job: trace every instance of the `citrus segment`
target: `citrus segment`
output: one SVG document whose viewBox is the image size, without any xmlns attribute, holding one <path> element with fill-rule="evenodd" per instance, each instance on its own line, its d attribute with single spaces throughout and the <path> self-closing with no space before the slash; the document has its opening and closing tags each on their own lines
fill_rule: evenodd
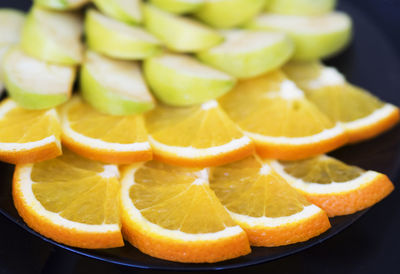
<svg viewBox="0 0 400 274">
<path fill-rule="evenodd" d="M 303 92 L 280 71 L 276 71 L 257 78 L 241 81 L 232 91 L 221 98 L 220 103 L 231 119 L 243 129 L 246 135 L 254 140 L 257 152 L 263 157 L 282 159 L 300 159 L 305 158 L 335 149 L 346 143 L 347 137 L 341 127 L 333 123 L 310 102 L 305 97 Z"/>
<path fill-rule="evenodd" d="M 300 161 L 274 161 L 272 165 L 276 171 L 288 181 L 290 185 L 305 195 L 309 201 L 317 205 L 327 212 L 330 217 L 340 215 L 352 214 L 353 213 L 371 206 L 383 199 L 393 190 L 394 186 L 386 175 L 372 171 L 365 171 L 357 167 L 347 165 L 340 161 L 328 156 L 323 155 Z"/>
<path fill-rule="evenodd" d="M 118 167 L 111 165 L 105 165 L 82 158 L 66 150 L 62 156 L 49 160 L 34 164 L 16 165 L 13 182 L 13 197 L 15 206 L 23 219 L 31 228 L 45 236 L 63 244 L 84 248 L 106 248 L 123 246 L 123 242 L 120 227 L 118 203 L 119 184 L 118 179 Z"/>
<path fill-rule="evenodd" d="M 133 165 L 126 168 L 123 173 L 121 195 L 122 207 L 122 224 L 124 235 L 132 244 L 145 253 L 158 258 L 181 262 L 214 262 L 228 259 L 244 255 L 250 252 L 249 244 L 245 233 L 231 218 L 208 185 L 208 171 L 194 168 L 173 167 L 156 161 L 151 161 L 146 163 Z"/>
<path fill-rule="evenodd" d="M 101 161 L 106 163 L 125 164 L 134 162 L 150 160 L 152 157 L 151 147 L 147 139 L 147 134 L 144 122 L 143 117 L 139 115 L 121 116 L 116 116 L 105 114 L 98 112 L 82 101 L 80 97 L 76 96 L 61 108 L 62 128 L 62 143 L 75 152 L 89 159 Z"/>
<path fill-rule="evenodd" d="M 204 167 L 217 165 L 241 159 L 251 154 L 253 150 L 253 145 L 250 139 L 244 135 L 241 131 L 227 116 L 216 101 L 212 100 L 197 106 L 177 108 L 160 105 L 146 116 L 146 124 L 150 135 L 149 140 L 152 146 L 155 159 L 175 165 Z"/>
<path fill-rule="evenodd" d="M 12 99 L 5 99 L 0 105 L 0 160 L 15 164 L 36 162 L 56 157 L 61 154 L 60 133 L 60 126 L 57 114 L 54 109 L 46 110 L 29 110 L 21 108 Z"/>
<path fill-rule="evenodd" d="M 311 101 L 326 115 L 334 122 L 340 122 L 348 133 L 350 142 L 355 142 L 371 138 L 393 127 L 400 119 L 399 109 L 395 106 L 383 102 L 376 97 L 365 90 L 350 84 L 346 81 L 343 75 L 333 68 L 324 66 L 318 62 L 291 63 L 285 66 L 284 70 L 293 81 L 305 90 L 307 98 Z"/>
<path fill-rule="evenodd" d="M 214 168 L 211 170 L 210 186 L 214 191 L 222 203 L 229 211 L 232 217 L 247 233 L 251 244 L 257 246 L 276 246 L 285 245 L 307 240 L 320 234 L 327 230 L 330 226 L 326 213 L 316 206 L 309 203 L 306 198 L 288 185 L 282 177 L 272 170 L 268 163 L 262 163 L 255 155 L 238 162 Z"/>
</svg>

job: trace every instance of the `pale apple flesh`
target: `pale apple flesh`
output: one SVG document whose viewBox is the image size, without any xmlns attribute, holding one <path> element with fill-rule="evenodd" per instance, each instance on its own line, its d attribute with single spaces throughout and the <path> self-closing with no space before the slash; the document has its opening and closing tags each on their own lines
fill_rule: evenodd
<svg viewBox="0 0 400 274">
<path fill-rule="evenodd" d="M 184 55 L 166 53 L 166 54 L 145 60 L 144 65 L 144 70 L 146 79 L 156 97 L 161 101 L 167 104 L 177 106 L 187 106 L 202 103 L 220 96 L 231 90 L 236 82 L 234 78 L 222 72 L 207 66 L 201 63 L 194 58 Z"/>
<path fill-rule="evenodd" d="M 25 14 L 22 12 L 17 10 L 5 8 L 6 9 L 0 9 L 0 45 L 7 44 L 13 44 L 18 43 L 20 39 L 20 35 L 25 19 Z"/>
<path fill-rule="evenodd" d="M 352 23 L 350 18 L 347 14 L 340 12 L 334 12 L 320 16 L 295 16 L 291 15 L 265 14 L 258 17 L 248 24 L 248 28 L 255 29 L 259 29 L 285 32 L 291 37 L 295 44 L 296 48 L 293 59 L 305 61 L 314 60 L 328 57 L 338 53 L 348 45 L 351 39 L 352 29 Z"/>
<path fill-rule="evenodd" d="M 117 59 L 132 60 L 139 60 L 147 58 L 161 52 L 161 43 L 157 38 L 140 27 L 127 24 L 106 16 L 92 9 L 87 12 L 85 22 L 85 28 L 88 48 L 92 50 Z"/>
<path fill-rule="evenodd" d="M 160 8 L 164 10 L 172 13 L 181 14 L 191 13 L 197 10 L 203 5 L 204 5 L 205 0 L 150 0 L 151 3 Z"/>
<path fill-rule="evenodd" d="M 80 80 L 82 96 L 88 103 L 101 112 L 114 115 L 127 115 L 141 113 L 149 110 L 154 107 L 154 100 L 144 80 L 138 63 L 111 59 L 93 52 L 87 51 L 86 58 L 81 70 Z"/>
<path fill-rule="evenodd" d="M 207 49 L 220 43 L 223 39 L 221 35 L 215 30 L 193 19 L 166 12 L 152 5 L 146 4 L 148 5 L 144 5 L 144 11 L 145 25 L 148 30 L 156 36 L 171 50 L 179 52 L 195 52 Z"/>
<path fill-rule="evenodd" d="M 226 40 L 223 43 L 206 51 L 201 52 L 197 54 L 198 58 L 207 64 L 238 78 L 249 78 L 258 76 L 278 68 L 290 59 L 294 50 L 294 46 L 292 42 L 286 34 L 278 32 L 257 31 L 245 30 L 231 30 L 222 32 Z"/>
<path fill-rule="evenodd" d="M 266 6 L 266 11 L 272 13 L 294 15 L 322 15 L 330 12 L 335 9 L 336 4 L 336 0 L 270 0 Z"/>
<path fill-rule="evenodd" d="M 3 72 L 5 85 L 9 96 L 17 102 L 21 106 L 28 109 L 42 109 L 54 107 L 68 100 L 72 91 L 72 87 L 76 74 L 76 68 L 72 66 L 67 66 L 51 64 L 34 58 L 27 55 L 17 47 L 14 47 L 5 54 L 3 62 Z"/>
<path fill-rule="evenodd" d="M 66 65 L 76 65 L 80 63 L 82 58 L 83 45 L 81 39 L 83 28 L 82 19 L 78 14 L 70 12 L 63 12 L 63 13 L 45 10 L 34 6 L 29 13 L 24 25 L 21 38 L 21 45 L 23 50 L 32 56 L 47 62 Z"/>
<path fill-rule="evenodd" d="M 93 0 L 94 4 L 105 14 L 116 19 L 124 22 L 133 24 L 137 24 L 142 22 L 141 1 L 139 0 Z"/>
</svg>

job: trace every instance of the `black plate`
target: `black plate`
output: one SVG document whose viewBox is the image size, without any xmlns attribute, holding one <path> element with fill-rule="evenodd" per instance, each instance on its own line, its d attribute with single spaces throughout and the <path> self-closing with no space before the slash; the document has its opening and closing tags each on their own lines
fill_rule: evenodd
<svg viewBox="0 0 400 274">
<path fill-rule="evenodd" d="M 69 251 L 93 258 L 113 263 L 137 268 L 171 270 L 212 270 L 236 268 L 268 262 L 300 251 L 322 242 L 338 233 L 350 225 L 366 212 L 366 210 L 350 215 L 331 219 L 332 228 L 323 234 L 306 242 L 282 247 L 270 248 L 254 248 L 251 254 L 240 258 L 212 264 L 184 264 L 155 259 L 140 252 L 128 243 L 122 248 L 102 250 L 88 250 L 68 247 L 57 243 L 35 232 L 26 226 L 15 210 L 11 196 L 11 185 L 13 166 L 0 163 L 0 174 L 3 181 L 0 185 L 0 213 L 5 216 L 24 229 L 48 242 Z M 368 89 L 384 100 L 400 106 L 400 82 L 399 78 L 400 72 L 400 63 L 394 49 L 379 29 L 362 14 L 359 10 L 347 3 L 341 3 L 339 8 L 351 14 L 354 21 L 355 36 L 352 46 L 340 55 L 326 62 L 336 67 L 345 74 L 349 81 Z M 345 147 L 335 151 L 332 155 L 348 163 L 357 165 L 366 169 L 371 169 L 386 173 L 394 181 L 398 178 L 400 167 L 400 127 L 397 127 L 389 132 L 373 140 L 359 144 Z M 12 5 L 18 5 L 22 7 L 23 3 L 28 7 L 29 2 L 23 1 L 15 1 Z"/>
</svg>

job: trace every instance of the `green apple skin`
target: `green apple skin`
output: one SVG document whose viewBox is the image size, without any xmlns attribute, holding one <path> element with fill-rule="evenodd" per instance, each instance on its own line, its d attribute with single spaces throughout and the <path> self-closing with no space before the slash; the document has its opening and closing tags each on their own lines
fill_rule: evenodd
<svg viewBox="0 0 400 274">
<path fill-rule="evenodd" d="M 150 0 L 151 3 L 160 8 L 166 11 L 177 14 L 182 14 L 191 13 L 197 10 L 204 4 L 204 0 L 193 1 L 177 0 Z"/>
<path fill-rule="evenodd" d="M 57 10 L 70 10 L 77 9 L 90 2 L 90 0 L 77 0 L 73 1 L 63 0 L 34 0 L 34 3 L 41 7 L 46 8 Z"/>
<path fill-rule="evenodd" d="M 128 115 L 141 113 L 145 112 L 154 108 L 154 102 L 136 102 L 131 99 L 115 93 L 111 91 L 99 83 L 93 76 L 84 64 L 81 69 L 80 76 L 80 85 L 82 97 L 92 106 L 99 111 L 103 113 L 114 115 Z"/>
<path fill-rule="evenodd" d="M 247 27 L 251 29 L 286 32 L 294 42 L 295 46 L 295 52 L 292 59 L 298 61 L 311 61 L 330 57 L 342 51 L 350 43 L 352 36 L 352 31 L 351 20 L 349 27 L 339 31 L 324 33 L 304 33 L 293 31 L 295 30 L 290 31 L 279 28 L 259 24 L 255 21 L 252 21 Z"/>
<path fill-rule="evenodd" d="M 330 12 L 335 9 L 336 4 L 336 0 L 270 0 L 266 7 L 266 11 L 272 13 L 294 15 L 322 15 Z"/>
<path fill-rule="evenodd" d="M 282 41 L 260 49 L 255 51 L 240 53 L 229 53 L 213 52 L 212 49 L 198 53 L 197 56 L 200 60 L 209 65 L 240 79 L 250 78 L 258 76 L 278 68 L 288 61 L 292 57 L 294 50 L 294 45 L 291 39 L 286 36 Z"/>
<path fill-rule="evenodd" d="M 162 64 L 155 58 L 146 59 L 143 66 L 145 77 L 153 92 L 160 101 L 169 105 L 176 106 L 188 106 L 203 103 L 209 100 L 217 98 L 231 90 L 237 81 L 233 78 L 229 79 L 210 79 L 197 77 L 185 74 L 177 71 Z"/>
<path fill-rule="evenodd" d="M 181 52 L 195 52 L 207 49 L 218 44 L 223 41 L 223 37 L 216 31 L 193 20 L 168 13 L 159 9 L 152 5 L 144 5 L 144 9 L 145 25 L 147 29 L 161 40 L 162 40 L 167 47 L 168 48 L 174 51 Z"/>
<path fill-rule="evenodd" d="M 21 36 L 21 46 L 24 51 L 28 54 L 36 58 L 50 63 L 54 63 L 64 65 L 76 65 L 80 64 L 82 60 L 82 56 L 72 56 L 67 52 L 63 49 L 63 45 L 59 45 L 48 36 L 41 28 L 35 17 L 35 7 L 28 15 L 24 24 Z"/>
<path fill-rule="evenodd" d="M 143 41 L 138 40 L 125 34 L 116 32 L 108 28 L 99 22 L 91 15 L 92 11 L 90 9 L 86 15 L 85 26 L 87 43 L 88 47 L 92 50 L 117 59 L 134 60 L 139 60 L 147 58 L 161 52 L 162 50 L 161 44 L 157 41 L 153 42 Z"/>
<path fill-rule="evenodd" d="M 195 16 L 210 25 L 217 28 L 231 28 L 235 27 L 240 26 L 245 23 L 256 15 L 264 9 L 267 0 L 217 0 L 215 1 L 205 1 L 205 3 L 199 10 L 195 12 Z"/>
<path fill-rule="evenodd" d="M 109 16 L 121 21 L 131 24 L 140 24 L 142 21 L 141 9 L 139 3 L 138 6 L 138 14 L 135 16 L 126 11 L 125 9 L 113 0 L 92 0 L 97 7 L 104 13 Z M 133 1 L 137 1 L 139 0 L 135 0 Z"/>
</svg>

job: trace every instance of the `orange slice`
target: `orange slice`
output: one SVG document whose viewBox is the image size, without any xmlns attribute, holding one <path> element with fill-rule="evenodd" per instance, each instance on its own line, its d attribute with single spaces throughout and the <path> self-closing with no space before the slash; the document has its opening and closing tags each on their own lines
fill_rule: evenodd
<svg viewBox="0 0 400 274">
<path fill-rule="evenodd" d="M 147 139 L 147 132 L 145 128 L 144 120 L 141 115 L 115 116 L 101 113 L 97 111 L 84 102 L 80 97 L 76 96 L 62 107 L 60 112 L 62 120 L 62 140 L 63 144 L 73 151 L 87 158 L 107 163 L 121 164 L 125 164 L 142 161 L 150 160 L 152 157 L 151 147 Z"/>
<path fill-rule="evenodd" d="M 372 171 L 365 171 L 357 167 L 347 165 L 340 161 L 326 155 L 322 155 L 313 158 L 299 161 L 282 162 L 274 161 L 272 164 L 273 168 L 284 178 L 289 182 L 291 186 L 305 195 L 309 201 L 317 205 L 327 212 L 330 217 L 341 215 L 351 214 L 355 212 L 369 207 L 378 202 L 391 193 L 394 188 L 394 186 L 386 175 Z"/>
<path fill-rule="evenodd" d="M 399 108 L 391 104 L 385 103 L 365 90 L 350 84 L 346 81 L 343 75 L 333 68 L 324 66 L 318 62 L 310 62 L 306 63 L 291 63 L 285 66 L 284 70 L 293 81 L 305 90 L 307 98 L 311 101 L 325 114 L 333 121 L 341 124 L 348 133 L 350 142 L 357 142 L 374 137 L 391 128 L 399 121 L 400 117 Z"/>
<path fill-rule="evenodd" d="M 220 99 L 221 105 L 233 121 L 237 123 L 244 131 L 246 135 L 252 138 L 256 145 L 256 150 L 262 157 L 292 160 L 305 158 L 336 149 L 347 142 L 347 137 L 342 127 L 332 122 L 314 105 L 306 99 L 302 91 L 279 70 L 256 78 L 241 81 L 235 89 Z"/>
<path fill-rule="evenodd" d="M 267 163 L 260 161 L 255 155 L 238 162 L 219 167 L 213 168 L 211 172 L 210 185 L 222 203 L 229 211 L 233 219 L 247 232 L 251 245 L 260 246 L 277 246 L 290 244 L 307 240 L 320 234 L 330 228 L 330 224 L 326 213 L 316 206 L 308 202 L 308 200 L 288 185 L 282 177 L 277 174 Z"/>
<path fill-rule="evenodd" d="M 208 185 L 208 174 L 207 170 L 169 166 L 160 162 L 152 161 L 146 163 L 128 166 L 123 173 L 121 194 L 122 210 L 122 227 L 125 238 L 133 245 L 143 252 L 155 257 L 172 261 L 197 263 L 204 262 L 215 262 L 229 259 L 250 253 L 250 248 L 246 234 L 232 219 Z"/>
<path fill-rule="evenodd" d="M 82 158 L 66 150 L 62 156 L 35 164 L 16 165 L 13 182 L 13 197 L 15 206 L 19 214 L 30 227 L 41 234 L 58 242 L 75 247 L 88 248 L 106 248 L 124 246 L 121 233 L 118 205 L 119 201 L 118 195 L 119 187 L 117 166 L 103 164 Z"/>
<path fill-rule="evenodd" d="M 16 102 L 10 99 L 5 99 L 0 105 L 0 160 L 15 164 L 35 162 L 53 158 L 61 154 L 60 133 L 60 125 L 57 113 L 54 109 L 42 110 L 29 110 L 19 107 Z"/>
<path fill-rule="evenodd" d="M 152 146 L 155 159 L 171 164 L 181 166 L 202 167 L 213 166 L 235 161 L 243 158 L 249 155 L 253 152 L 253 143 L 228 117 L 215 100 L 211 100 L 201 105 L 190 107 L 171 107 L 160 105 L 146 116 L 146 124 L 150 135 L 149 140 Z"/>
</svg>

